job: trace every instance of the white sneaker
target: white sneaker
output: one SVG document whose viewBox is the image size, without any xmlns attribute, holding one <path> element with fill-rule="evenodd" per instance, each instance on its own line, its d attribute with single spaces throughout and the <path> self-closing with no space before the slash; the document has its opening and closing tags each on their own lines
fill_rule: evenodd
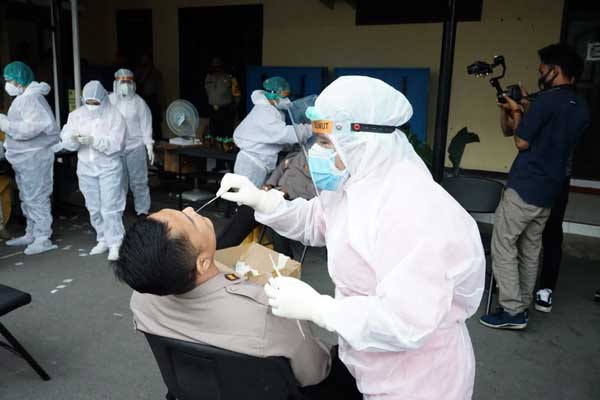
<svg viewBox="0 0 600 400">
<path fill-rule="evenodd" d="M 119 256 L 119 246 L 111 246 L 109 249 L 109 254 L 107 259 L 110 261 L 114 261 L 118 260 Z"/>
<path fill-rule="evenodd" d="M 90 255 L 96 255 L 104 253 L 108 251 L 109 249 L 105 242 L 100 241 L 92 248 L 89 254 Z"/>
<path fill-rule="evenodd" d="M 551 312 L 552 306 L 552 289 L 541 289 L 536 293 L 535 310 L 548 313 Z"/>
<path fill-rule="evenodd" d="M 58 248 L 58 246 L 52 243 L 49 239 L 45 238 L 39 238 L 25 248 L 24 253 L 26 255 L 31 255 L 40 254 L 48 251 L 53 250 Z"/>
<path fill-rule="evenodd" d="M 6 245 L 11 246 L 26 246 L 32 244 L 34 241 L 33 235 L 29 234 L 26 234 L 26 235 L 6 241 Z"/>
</svg>

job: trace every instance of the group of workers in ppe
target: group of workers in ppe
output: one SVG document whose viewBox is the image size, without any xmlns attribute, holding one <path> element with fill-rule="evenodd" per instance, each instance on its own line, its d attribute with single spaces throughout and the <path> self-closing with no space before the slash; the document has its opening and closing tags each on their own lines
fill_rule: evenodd
<svg viewBox="0 0 600 400">
<path fill-rule="evenodd" d="M 14 170 L 23 213 L 27 220 L 26 230 L 23 236 L 7 241 L 8 246 L 27 246 L 23 252 L 27 255 L 37 254 L 57 248 L 50 240 L 52 220 L 50 197 L 52 193 L 54 153 L 61 150 L 78 151 L 77 172 L 79 187 L 90 215 L 91 224 L 96 231 L 97 243 L 91 250 L 90 255 L 109 252 L 108 260 L 116 260 L 124 233 L 122 215 L 125 208 L 128 186 L 133 193 L 137 215 L 147 215 L 150 207 L 147 161 L 153 162 L 152 117 L 148 107 L 142 98 L 135 93 L 134 75 L 130 70 L 120 69 L 115 73 L 114 92 L 110 96 L 99 81 L 91 81 L 84 86 L 82 94 L 83 105 L 70 113 L 67 122 L 61 132 L 45 97 L 51 90 L 49 84 L 35 82 L 33 72 L 25 63 L 16 61 L 7 65 L 4 70 L 5 90 L 11 96 L 15 97 L 6 116 L 0 113 L 0 129 L 6 133 L 5 149 L 7 158 Z"/>
<path fill-rule="evenodd" d="M 218 193 L 222 198 L 254 208 L 256 220 L 272 228 L 280 234 L 309 246 L 327 246 L 329 274 L 335 285 L 335 298 L 320 294 L 307 284 L 292 277 L 275 277 L 264 287 L 273 313 L 284 318 L 307 320 L 338 334 L 340 357 L 356 379 L 358 387 L 366 399 L 471 399 L 475 373 L 475 357 L 465 321 L 477 310 L 482 296 L 485 271 L 485 259 L 477 226 L 469 214 L 433 180 L 428 170 L 399 128 L 412 117 L 412 107 L 403 94 L 378 79 L 358 76 L 339 77 L 329 85 L 304 112 L 305 119 L 310 122 L 313 134 L 306 140 L 306 122 L 290 111 L 298 131 L 297 139 L 303 146 L 318 196 L 310 200 L 299 198 L 288 202 L 278 190 L 261 191 L 251 177 L 234 174 L 225 175 Z"/>
</svg>

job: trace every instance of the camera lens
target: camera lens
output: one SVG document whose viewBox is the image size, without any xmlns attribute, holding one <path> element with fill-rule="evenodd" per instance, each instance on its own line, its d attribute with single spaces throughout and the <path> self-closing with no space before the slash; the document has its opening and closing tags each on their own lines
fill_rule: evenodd
<svg viewBox="0 0 600 400">
<path fill-rule="evenodd" d="M 471 75 L 478 74 L 478 65 L 476 64 L 472 64 L 467 66 L 467 74 Z"/>
</svg>

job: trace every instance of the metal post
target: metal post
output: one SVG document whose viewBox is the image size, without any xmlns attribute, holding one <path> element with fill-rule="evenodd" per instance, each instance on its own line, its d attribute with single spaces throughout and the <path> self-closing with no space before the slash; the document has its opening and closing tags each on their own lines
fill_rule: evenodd
<svg viewBox="0 0 600 400">
<path fill-rule="evenodd" d="M 76 108 L 80 106 L 81 90 L 80 58 L 79 40 L 78 27 L 78 4 L 77 0 L 70 0 L 71 8 L 72 33 L 73 43 L 74 82 L 75 96 L 75 102 Z"/>
<path fill-rule="evenodd" d="M 55 7 L 51 5 L 50 9 L 51 13 L 51 21 L 52 29 L 51 38 L 52 42 L 53 62 L 53 79 L 54 85 L 53 85 L 55 112 L 55 118 L 58 125 L 60 127 L 62 126 L 61 122 L 60 105 L 60 101 L 59 90 L 60 86 L 58 78 L 57 43 L 56 26 Z"/>
<path fill-rule="evenodd" d="M 442 182 L 444 171 L 445 159 L 451 89 L 456 31 L 456 0 L 448 0 L 449 10 L 449 19 L 444 22 L 442 50 L 441 56 L 436 115 L 433 151 L 433 177 L 438 182 Z"/>
<path fill-rule="evenodd" d="M 55 39 L 53 45 L 53 53 L 55 56 L 54 61 L 56 64 L 57 82 L 63 83 L 54 88 L 54 89 L 58 94 L 60 118 L 61 121 L 65 121 L 68 113 L 68 93 L 66 84 L 67 80 L 64 72 L 65 70 L 63 62 L 62 43 L 62 29 L 61 6 L 61 0 L 51 0 L 51 4 L 53 19 L 53 33 Z"/>
<path fill-rule="evenodd" d="M 8 63 L 9 59 L 8 33 L 7 22 L 7 10 L 6 12 L 7 4 L 4 2 L 0 2 L 0 68 L 2 68 Z M 4 89 L 0 87 L 0 91 Z"/>
</svg>

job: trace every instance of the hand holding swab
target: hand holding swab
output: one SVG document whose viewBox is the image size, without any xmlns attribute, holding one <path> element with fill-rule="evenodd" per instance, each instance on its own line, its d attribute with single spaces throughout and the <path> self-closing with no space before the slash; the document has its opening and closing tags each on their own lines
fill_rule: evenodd
<svg viewBox="0 0 600 400">
<path fill-rule="evenodd" d="M 283 276 L 281 275 L 271 254 L 269 254 L 269 257 L 272 263 L 272 266 L 276 273 L 278 277 L 279 277 Z M 303 331 L 301 324 L 299 320 L 297 320 L 297 325 L 303 337 L 303 339 L 306 339 L 306 337 Z"/>
</svg>

